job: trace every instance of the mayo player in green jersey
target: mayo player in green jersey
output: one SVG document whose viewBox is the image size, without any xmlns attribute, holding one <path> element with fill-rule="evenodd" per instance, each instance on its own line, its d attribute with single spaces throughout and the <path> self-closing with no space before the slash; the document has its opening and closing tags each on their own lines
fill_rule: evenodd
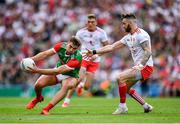
<svg viewBox="0 0 180 124">
<path fill-rule="evenodd" d="M 32 101 L 28 103 L 26 107 L 27 109 L 31 109 L 35 107 L 35 105 L 39 102 L 43 102 L 44 98 L 41 93 L 42 89 L 47 86 L 56 85 L 57 83 L 61 83 L 62 84 L 61 88 L 52 99 L 48 105 L 44 108 L 43 109 L 41 113 L 42 114 L 48 115 L 49 114 L 49 110 L 51 109 L 60 101 L 66 96 L 68 90 L 76 87 L 79 81 L 79 72 L 82 59 L 82 56 L 79 50 L 81 44 L 78 38 L 74 36 L 72 36 L 70 40 L 66 43 L 57 43 L 54 47 L 50 49 L 40 53 L 32 57 L 31 57 L 35 62 L 48 58 L 48 57 L 56 54 L 59 56 L 59 60 L 56 66 L 56 68 L 48 69 L 41 69 L 35 66 L 36 67 L 30 68 L 29 72 L 42 74 L 36 82 L 35 85 L 34 89 L 35 89 L 36 96 Z"/>
</svg>

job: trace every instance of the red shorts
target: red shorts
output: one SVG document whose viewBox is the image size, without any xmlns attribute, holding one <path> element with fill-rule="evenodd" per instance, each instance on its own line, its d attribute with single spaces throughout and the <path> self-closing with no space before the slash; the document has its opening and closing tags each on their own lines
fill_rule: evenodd
<svg viewBox="0 0 180 124">
<path fill-rule="evenodd" d="M 143 69 L 142 71 L 141 69 L 141 74 L 143 79 L 141 80 L 143 81 L 147 80 L 153 72 L 153 67 L 151 66 L 146 65 Z"/>
<path fill-rule="evenodd" d="M 86 68 L 87 73 L 88 72 L 95 73 L 95 72 L 98 68 L 99 66 L 99 62 L 94 62 L 83 60 L 82 61 L 81 66 Z"/>
</svg>

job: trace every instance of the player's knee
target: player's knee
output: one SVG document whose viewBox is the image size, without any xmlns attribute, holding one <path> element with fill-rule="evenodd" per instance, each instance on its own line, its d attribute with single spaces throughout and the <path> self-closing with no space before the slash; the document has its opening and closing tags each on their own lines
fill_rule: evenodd
<svg viewBox="0 0 180 124">
<path fill-rule="evenodd" d="M 117 76 L 118 83 L 124 83 L 125 81 L 124 76 L 121 74 L 119 74 L 118 78 Z"/>
<path fill-rule="evenodd" d="M 39 89 L 43 87 L 43 85 L 41 83 L 37 83 L 34 85 L 35 89 Z"/>
<path fill-rule="evenodd" d="M 64 87 L 69 90 L 70 89 L 76 88 L 75 87 L 76 85 L 74 83 L 70 82 L 67 83 L 66 84 L 65 82 Z"/>
<path fill-rule="evenodd" d="M 72 89 L 76 87 L 76 84 L 69 84 L 68 87 L 68 89 Z"/>
<path fill-rule="evenodd" d="M 62 89 L 65 90 L 66 90 L 70 89 L 68 84 L 66 83 L 62 85 Z"/>
<path fill-rule="evenodd" d="M 132 94 L 134 94 L 135 90 L 133 89 L 129 89 L 127 93 L 131 95 Z"/>
</svg>

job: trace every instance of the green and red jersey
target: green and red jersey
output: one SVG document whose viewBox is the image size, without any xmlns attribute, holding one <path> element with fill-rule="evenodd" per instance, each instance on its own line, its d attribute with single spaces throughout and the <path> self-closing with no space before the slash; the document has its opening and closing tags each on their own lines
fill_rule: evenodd
<svg viewBox="0 0 180 124">
<path fill-rule="evenodd" d="M 63 75 L 67 75 L 73 77 L 79 77 L 79 72 L 81 64 L 82 58 L 82 56 L 79 50 L 75 51 L 75 53 L 71 55 L 67 55 L 66 53 L 66 49 L 67 45 L 66 43 L 57 43 L 54 47 L 54 49 L 58 55 L 59 56 L 59 60 L 56 66 L 57 67 L 61 66 L 62 65 L 66 65 L 71 68 L 73 68 L 73 70 L 65 73 L 63 73 Z"/>
</svg>

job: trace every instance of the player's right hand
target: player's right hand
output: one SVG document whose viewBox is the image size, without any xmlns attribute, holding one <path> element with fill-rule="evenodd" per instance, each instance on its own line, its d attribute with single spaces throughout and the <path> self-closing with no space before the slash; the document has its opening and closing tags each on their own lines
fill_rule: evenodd
<svg viewBox="0 0 180 124">
<path fill-rule="evenodd" d="M 92 50 L 86 49 L 87 51 L 82 53 L 83 57 L 83 58 L 88 59 L 92 57 L 93 55 L 93 54 Z"/>
</svg>

